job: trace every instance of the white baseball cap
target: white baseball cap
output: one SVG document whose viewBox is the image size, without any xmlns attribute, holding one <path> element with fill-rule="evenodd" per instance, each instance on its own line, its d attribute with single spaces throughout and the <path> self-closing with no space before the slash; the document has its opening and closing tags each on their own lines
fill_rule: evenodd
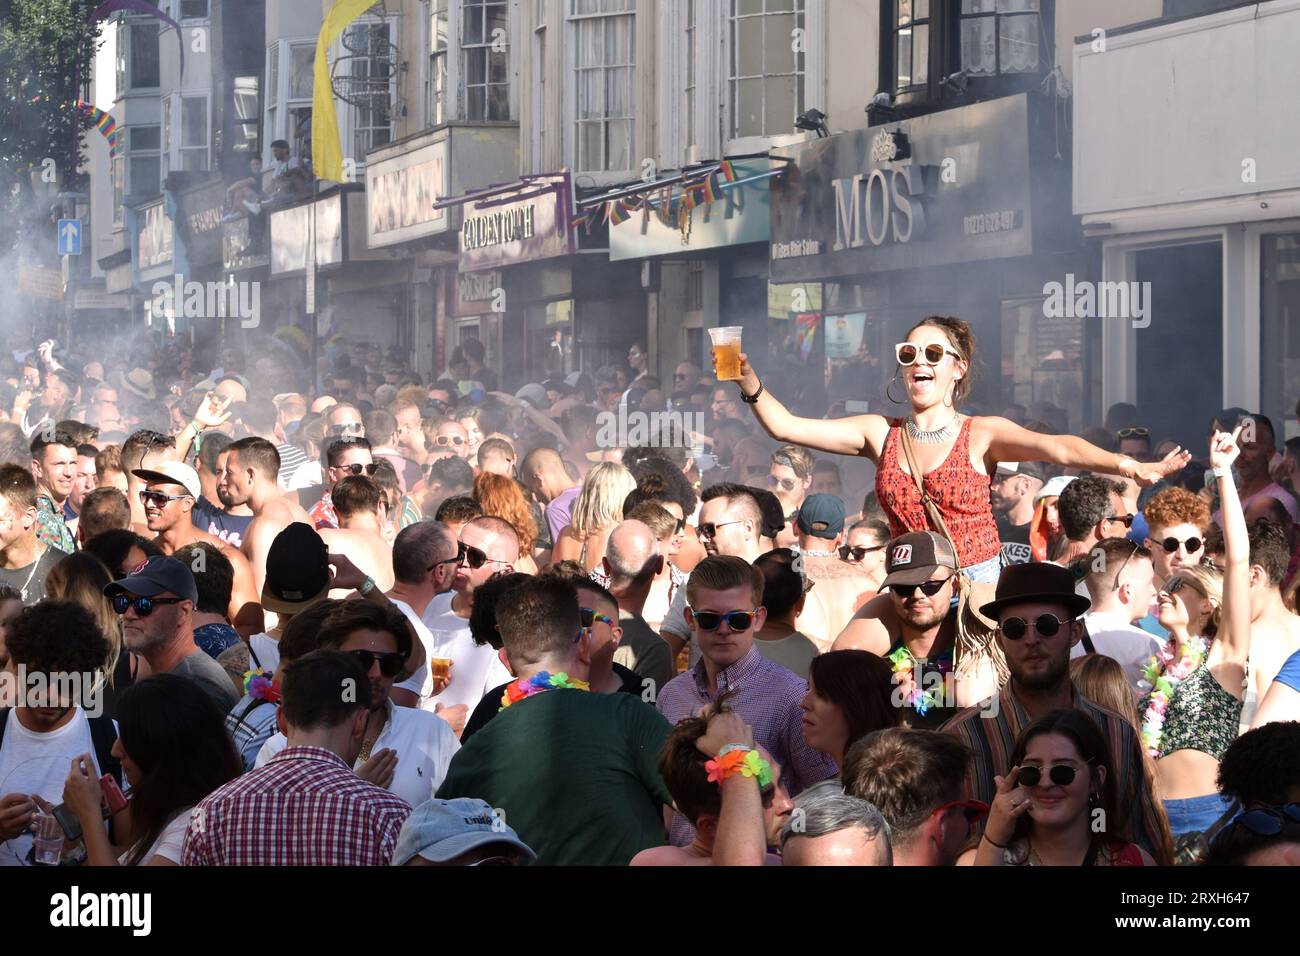
<svg viewBox="0 0 1300 956">
<path fill-rule="evenodd" d="M 201 495 L 201 486 L 199 478 L 194 469 L 184 463 L 166 460 L 153 469 L 135 469 L 131 473 L 147 483 L 173 483 L 182 485 L 191 496 L 197 501 Z"/>
</svg>

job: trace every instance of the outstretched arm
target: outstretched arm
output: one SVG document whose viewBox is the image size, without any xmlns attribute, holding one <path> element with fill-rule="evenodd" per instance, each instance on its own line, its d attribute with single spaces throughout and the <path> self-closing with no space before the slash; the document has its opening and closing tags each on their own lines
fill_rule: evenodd
<svg viewBox="0 0 1300 956">
<path fill-rule="evenodd" d="M 885 418 L 878 415 L 863 415 L 837 419 L 813 419 L 794 416 L 765 386 L 753 409 L 760 426 L 776 441 L 795 443 L 814 450 L 843 455 L 865 455 L 873 461 L 877 460 L 889 426 Z M 751 396 L 760 390 L 760 380 L 748 362 L 746 354 L 742 354 L 740 387 L 744 393 Z"/>
<path fill-rule="evenodd" d="M 1158 463 L 1142 463 L 1102 449 L 1076 436 L 1068 435 L 1049 435 L 1031 431 L 1001 417 L 981 417 L 976 420 L 978 427 L 987 437 L 986 463 L 991 471 L 999 461 L 1035 461 L 1050 462 L 1066 467 L 1133 478 L 1140 486 L 1147 487 L 1182 469 L 1190 460 L 1190 453 L 1177 447 Z"/>
<path fill-rule="evenodd" d="M 1248 531 L 1231 468 L 1239 453 L 1238 439 L 1241 429 L 1239 425 L 1232 433 L 1216 432 L 1210 442 L 1210 462 L 1216 478 L 1221 504 L 1225 557 L 1221 622 L 1215 637 L 1214 654 L 1221 662 L 1245 666 L 1249 653 L 1251 641 L 1250 586 L 1250 561 Z M 1242 696 L 1234 674 L 1228 681 L 1238 687 L 1233 696 Z"/>
</svg>

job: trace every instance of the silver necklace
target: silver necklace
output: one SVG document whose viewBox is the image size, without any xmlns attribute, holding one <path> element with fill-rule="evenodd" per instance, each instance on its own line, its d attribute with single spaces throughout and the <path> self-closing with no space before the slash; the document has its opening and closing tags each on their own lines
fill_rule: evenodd
<svg viewBox="0 0 1300 956">
<path fill-rule="evenodd" d="M 958 435 L 957 420 L 957 415 L 939 429 L 927 430 L 920 429 L 917 425 L 913 416 L 909 415 L 905 422 L 909 437 L 916 442 L 924 444 L 945 444 L 953 440 Z"/>
<path fill-rule="evenodd" d="M 46 551 L 43 548 L 37 555 L 32 565 L 32 568 L 20 589 L 21 601 L 26 605 L 28 594 L 28 589 L 39 566 L 40 561 Z"/>
<path fill-rule="evenodd" d="M 807 549 L 802 551 L 802 554 L 807 557 L 836 557 L 838 553 L 834 550 L 817 550 Z"/>
</svg>

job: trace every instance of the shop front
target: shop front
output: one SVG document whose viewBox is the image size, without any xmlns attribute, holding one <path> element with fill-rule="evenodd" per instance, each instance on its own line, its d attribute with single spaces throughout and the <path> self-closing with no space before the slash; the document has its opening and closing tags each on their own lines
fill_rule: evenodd
<svg viewBox="0 0 1300 956">
<path fill-rule="evenodd" d="M 772 159 L 789 161 L 790 170 L 771 185 L 770 314 L 791 330 L 784 343 L 790 370 L 814 396 L 819 383 L 830 402 L 851 401 L 885 415 L 900 412 L 893 346 L 925 315 L 954 315 L 969 322 L 978 347 L 971 406 L 990 414 L 1018 404 L 1030 418 L 1043 418 L 1056 429 L 1079 430 L 1100 414 L 1089 370 L 1089 341 L 1096 333 L 1078 316 L 1058 315 L 1052 304 L 1051 290 L 1070 275 L 1085 281 L 1094 272 L 1069 213 L 1069 161 L 1056 158 L 1056 134 L 1043 98 L 1021 94 L 773 150 Z"/>
</svg>

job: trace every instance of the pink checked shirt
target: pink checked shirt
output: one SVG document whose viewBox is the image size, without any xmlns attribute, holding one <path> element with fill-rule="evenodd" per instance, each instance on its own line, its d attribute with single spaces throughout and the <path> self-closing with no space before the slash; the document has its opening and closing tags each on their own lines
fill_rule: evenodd
<svg viewBox="0 0 1300 956">
<path fill-rule="evenodd" d="M 359 778 L 336 754 L 323 748 L 299 746 L 286 749 L 261 768 L 229 782 L 199 803 L 192 814 L 181 860 L 186 866 L 308 866 L 389 865 L 401 826 L 412 809 L 404 800 Z"/>
</svg>

